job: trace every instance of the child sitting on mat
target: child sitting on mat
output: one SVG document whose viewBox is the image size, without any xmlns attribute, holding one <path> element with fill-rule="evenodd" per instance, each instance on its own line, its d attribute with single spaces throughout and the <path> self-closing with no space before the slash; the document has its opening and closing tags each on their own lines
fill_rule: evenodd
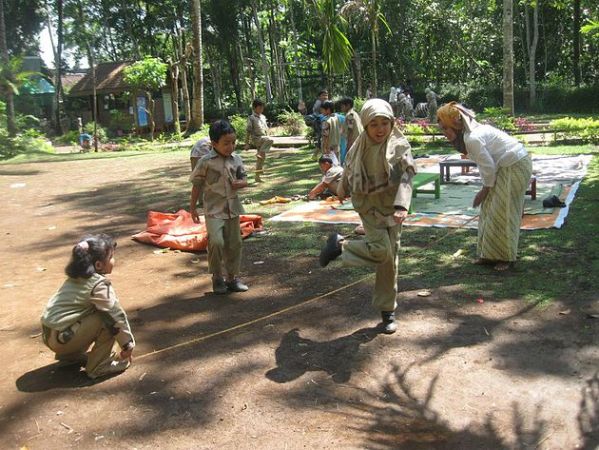
<svg viewBox="0 0 599 450">
<path fill-rule="evenodd" d="M 49 301 L 41 317 L 43 342 L 56 354 L 56 359 L 63 365 L 85 365 L 87 375 L 92 379 L 123 371 L 129 367 L 135 343 L 126 314 L 120 304 L 110 281 L 105 277 L 111 273 L 114 265 L 114 252 L 117 244 L 110 236 L 102 234 L 83 237 L 73 248 L 71 259 L 65 270 L 68 277 L 60 289 Z M 120 353 L 112 352 L 116 340 L 121 347 Z"/>
</svg>

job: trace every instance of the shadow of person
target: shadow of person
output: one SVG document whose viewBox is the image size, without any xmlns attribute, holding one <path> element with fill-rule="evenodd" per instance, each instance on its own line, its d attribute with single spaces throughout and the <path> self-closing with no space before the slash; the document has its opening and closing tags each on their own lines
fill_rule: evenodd
<svg viewBox="0 0 599 450">
<path fill-rule="evenodd" d="M 350 335 L 324 342 L 315 342 L 300 336 L 298 328 L 291 330 L 284 335 L 279 346 L 275 352 L 277 367 L 268 371 L 265 376 L 272 381 L 279 383 L 285 383 L 296 379 L 310 371 L 326 371 L 336 383 L 343 383 L 349 381 L 361 345 L 371 341 L 381 332 L 379 328 L 365 328 L 358 330 Z"/>
<path fill-rule="evenodd" d="M 31 393 L 47 391 L 53 389 L 76 388 L 90 386 L 114 377 L 119 374 L 113 374 L 92 380 L 86 374 L 78 365 L 62 366 L 58 363 L 54 363 L 46 366 L 35 369 L 20 376 L 16 381 L 16 386 L 19 391 Z"/>
</svg>

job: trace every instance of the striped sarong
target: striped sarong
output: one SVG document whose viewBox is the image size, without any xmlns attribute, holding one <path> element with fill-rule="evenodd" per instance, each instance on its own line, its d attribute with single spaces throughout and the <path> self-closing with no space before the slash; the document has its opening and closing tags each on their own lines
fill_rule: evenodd
<svg viewBox="0 0 599 450">
<path fill-rule="evenodd" d="M 500 167 L 497 173 L 495 185 L 491 189 L 481 206 L 478 231 L 477 253 L 480 258 L 496 261 L 516 261 L 517 255 L 518 243 L 524 203 L 524 198 L 532 173 L 532 162 L 529 155 L 508 167 Z"/>
</svg>

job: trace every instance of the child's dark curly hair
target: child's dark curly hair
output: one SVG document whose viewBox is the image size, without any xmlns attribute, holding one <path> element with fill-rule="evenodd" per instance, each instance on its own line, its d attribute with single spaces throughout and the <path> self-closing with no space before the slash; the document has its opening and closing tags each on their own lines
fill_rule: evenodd
<svg viewBox="0 0 599 450">
<path fill-rule="evenodd" d="M 73 247 L 71 258 L 65 269 L 66 275 L 72 278 L 89 278 L 96 272 L 95 263 L 98 261 L 105 261 L 112 253 L 116 247 L 116 243 L 112 237 L 106 234 L 86 235 Z"/>
</svg>

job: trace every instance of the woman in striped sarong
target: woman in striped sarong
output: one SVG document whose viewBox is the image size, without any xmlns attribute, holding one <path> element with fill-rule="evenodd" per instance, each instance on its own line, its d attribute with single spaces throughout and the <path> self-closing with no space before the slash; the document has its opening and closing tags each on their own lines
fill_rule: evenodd
<svg viewBox="0 0 599 450">
<path fill-rule="evenodd" d="M 447 138 L 459 151 L 477 164 L 483 186 L 474 198 L 473 207 L 481 206 L 479 218 L 477 252 L 479 264 L 494 264 L 495 269 L 501 271 L 508 269 L 516 260 L 520 228 L 524 202 L 524 196 L 532 174 L 532 162 L 530 156 L 522 144 L 504 132 L 489 125 L 477 123 L 472 111 L 455 102 L 451 102 L 442 106 L 437 112 L 438 123 Z"/>
</svg>

